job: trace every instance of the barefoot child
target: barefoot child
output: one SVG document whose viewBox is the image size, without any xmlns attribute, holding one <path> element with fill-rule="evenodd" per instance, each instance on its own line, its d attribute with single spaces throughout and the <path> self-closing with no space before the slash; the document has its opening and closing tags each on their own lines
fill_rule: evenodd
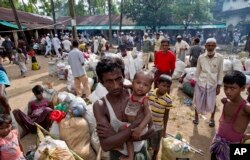
<svg viewBox="0 0 250 160">
<path fill-rule="evenodd" d="M 146 95 L 150 91 L 153 81 L 153 77 L 149 73 L 142 71 L 137 73 L 136 72 L 134 79 L 132 83 L 133 92 L 129 100 L 125 110 L 125 114 L 129 123 L 132 123 L 135 119 L 136 116 L 138 112 L 143 111 L 145 116 L 139 126 L 134 129 L 133 128 L 133 133 L 132 135 L 140 140 L 140 136 L 145 134 L 147 131 L 147 126 L 151 121 L 151 113 L 149 108 L 148 99 Z M 138 145 L 138 143 L 134 142 L 134 145 L 132 142 L 128 141 L 127 142 L 128 157 L 122 157 L 119 159 L 124 160 L 133 160 L 134 158 L 134 152 L 139 151 L 140 151 L 142 146 L 143 146 L 143 142 L 142 145 Z"/>
<path fill-rule="evenodd" d="M 36 53 L 33 48 L 27 48 L 28 54 L 31 58 L 32 68 L 32 70 L 39 70 L 40 68 L 40 67 L 37 61 L 36 57 Z"/>
<path fill-rule="evenodd" d="M 18 56 L 16 58 L 18 66 L 19 66 L 21 74 L 22 77 L 26 77 L 27 68 L 25 64 L 26 62 L 26 58 L 24 54 L 20 48 L 18 48 L 17 51 L 18 52 L 16 56 Z"/>
<path fill-rule="evenodd" d="M 12 120 L 10 115 L 4 114 L 0 114 L 0 159 L 3 160 L 15 160 L 25 160 L 24 155 L 23 157 L 22 147 L 19 139 L 18 132 L 16 129 L 12 129 Z"/>
<path fill-rule="evenodd" d="M 230 150 L 229 145 L 233 143 L 239 143 L 244 142 L 245 138 L 250 136 L 245 136 L 244 132 L 245 132 L 248 126 L 250 119 L 250 107 L 248 103 L 242 98 L 241 93 L 245 88 L 246 82 L 246 78 L 244 74 L 238 71 L 233 71 L 226 74 L 223 79 L 224 89 L 225 94 L 227 98 L 222 98 L 222 102 L 224 105 L 221 117 L 220 116 L 219 126 L 216 134 L 213 140 L 211 147 L 211 160 L 230 160 Z"/>
<path fill-rule="evenodd" d="M 171 97 L 169 96 L 171 87 L 172 81 L 171 77 L 165 74 L 161 74 L 156 85 L 159 87 L 150 92 L 148 96 L 150 108 L 152 113 L 152 117 L 153 123 L 155 127 L 155 134 L 148 140 L 149 144 L 149 147 L 153 149 L 153 153 L 152 160 L 156 160 L 160 145 L 161 139 L 161 137 L 165 137 L 166 127 L 167 129 L 167 124 L 169 116 L 169 110 L 173 108 Z"/>
</svg>

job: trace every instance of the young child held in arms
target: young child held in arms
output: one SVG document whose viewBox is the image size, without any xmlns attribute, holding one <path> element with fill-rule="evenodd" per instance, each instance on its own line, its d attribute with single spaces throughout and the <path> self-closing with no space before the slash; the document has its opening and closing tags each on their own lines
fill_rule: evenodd
<svg viewBox="0 0 250 160">
<path fill-rule="evenodd" d="M 132 87 L 133 91 L 131 95 L 125 110 L 125 114 L 128 122 L 131 123 L 135 120 L 137 113 L 141 111 L 144 112 L 144 118 L 141 123 L 137 128 L 133 129 L 133 134 L 131 135 L 139 140 L 140 140 L 140 136 L 144 135 L 147 131 L 147 126 L 151 121 L 151 114 L 148 101 L 147 94 L 150 90 L 153 82 L 153 77 L 150 73 L 143 71 L 142 71 L 135 74 L 134 79 L 132 83 Z M 144 142 L 143 141 L 133 142 L 128 141 L 127 143 L 128 157 L 120 157 L 121 160 L 133 160 L 134 158 L 134 151 L 136 152 L 140 151 L 144 144 Z M 125 126 L 123 127 L 127 127 L 129 126 Z"/>
<path fill-rule="evenodd" d="M 245 135 L 244 133 L 246 130 L 249 123 L 250 117 L 250 107 L 248 103 L 242 98 L 241 93 L 245 89 L 246 81 L 246 76 L 242 72 L 238 71 L 233 71 L 226 74 L 223 79 L 224 86 L 224 90 L 226 97 L 221 100 L 224 106 L 223 109 L 222 114 L 220 118 L 219 125 L 217 132 L 213 140 L 211 147 L 211 160 L 230 160 L 230 150 L 229 145 L 232 143 L 244 143 L 245 140 L 250 137 L 249 135 Z"/>
<path fill-rule="evenodd" d="M 16 129 L 12 129 L 12 120 L 10 115 L 4 114 L 0 114 L 0 159 L 3 160 L 25 160 L 24 155 L 23 157 L 22 147 L 19 140 L 18 132 Z"/>
<path fill-rule="evenodd" d="M 162 137 L 166 137 L 165 136 L 169 114 L 169 110 L 173 108 L 172 100 L 169 94 L 170 94 L 170 89 L 172 84 L 172 80 L 171 77 L 165 74 L 162 74 L 159 78 L 157 84 L 158 88 L 155 89 L 150 92 L 148 96 L 150 109 L 151 109 L 152 116 L 152 120 L 155 127 L 155 134 L 148 140 L 149 144 L 149 148 L 152 148 L 153 152 L 152 160 L 156 160 L 160 145 L 161 139 Z"/>
</svg>

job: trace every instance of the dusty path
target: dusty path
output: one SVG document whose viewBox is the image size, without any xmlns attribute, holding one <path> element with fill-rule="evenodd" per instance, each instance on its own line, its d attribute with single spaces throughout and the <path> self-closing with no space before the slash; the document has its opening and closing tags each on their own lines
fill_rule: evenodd
<svg viewBox="0 0 250 160">
<path fill-rule="evenodd" d="M 175 108 L 170 111 L 170 119 L 168 123 L 167 131 L 173 135 L 178 132 L 182 133 L 184 138 L 188 141 L 194 146 L 204 151 L 206 155 L 202 156 L 196 154 L 193 160 L 206 160 L 210 159 L 209 148 L 212 139 L 218 126 L 218 119 L 221 113 L 221 108 L 222 106 L 219 99 L 224 96 L 223 89 L 217 100 L 218 107 L 215 118 L 216 118 L 216 127 L 211 129 L 208 125 L 209 117 L 211 115 L 206 115 L 206 119 L 200 118 L 200 122 L 198 126 L 193 125 L 192 121 L 194 113 L 192 107 L 188 107 L 183 104 L 183 100 L 187 97 L 177 87 L 178 82 L 176 80 L 172 87 L 171 93 L 175 100 Z M 15 65 L 12 64 L 10 65 L 4 62 L 4 66 L 7 70 L 11 81 L 11 86 L 7 90 L 9 100 L 12 110 L 16 108 L 23 110 L 32 96 L 31 88 L 37 84 L 42 84 L 43 81 L 49 80 L 54 82 L 54 88 L 59 91 L 61 90 L 65 90 L 66 85 L 66 81 L 60 80 L 55 77 L 49 77 L 47 69 L 48 67 L 48 60 L 42 56 L 38 56 L 37 59 L 39 63 L 42 67 L 40 71 L 34 71 L 30 70 L 31 66 L 30 61 L 28 65 L 29 72 L 26 78 L 21 78 L 19 68 Z M 21 140 L 24 147 L 25 151 L 27 151 L 35 145 L 36 139 L 36 135 L 28 135 Z"/>
</svg>

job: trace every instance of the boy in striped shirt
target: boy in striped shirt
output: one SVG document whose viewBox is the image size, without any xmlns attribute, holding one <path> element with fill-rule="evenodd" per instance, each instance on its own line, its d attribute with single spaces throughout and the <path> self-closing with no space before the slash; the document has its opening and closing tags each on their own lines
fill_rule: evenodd
<svg viewBox="0 0 250 160">
<path fill-rule="evenodd" d="M 162 74 L 159 78 L 157 83 L 158 88 L 155 89 L 150 92 L 148 96 L 149 101 L 149 105 L 152 113 L 152 117 L 153 123 L 155 127 L 155 134 L 148 140 L 149 142 L 149 147 L 153 148 L 154 154 L 153 152 L 152 160 L 156 160 L 159 149 L 161 138 L 161 137 L 165 137 L 165 134 L 168 120 L 169 116 L 169 109 L 173 108 L 171 97 L 169 95 L 172 82 L 172 81 L 171 77 L 165 74 Z"/>
</svg>

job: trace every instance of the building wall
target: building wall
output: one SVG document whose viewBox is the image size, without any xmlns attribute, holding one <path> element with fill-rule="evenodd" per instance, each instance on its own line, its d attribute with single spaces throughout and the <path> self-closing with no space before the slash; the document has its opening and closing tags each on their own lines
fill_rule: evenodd
<svg viewBox="0 0 250 160">
<path fill-rule="evenodd" d="M 224 0 L 223 7 L 222 11 L 235 10 L 243 8 L 248 7 L 250 3 L 249 0 Z"/>
<path fill-rule="evenodd" d="M 226 24 L 227 26 L 231 25 L 235 26 L 239 23 L 241 19 L 240 15 L 231 15 L 231 16 L 226 18 Z"/>
<path fill-rule="evenodd" d="M 241 21 L 243 20 L 244 21 L 250 21 L 250 14 L 246 15 L 247 16 L 243 19 L 242 20 L 242 15 L 240 14 L 236 14 L 232 15 L 228 16 L 230 17 L 226 17 L 226 26 L 232 25 L 235 26 Z"/>
</svg>

